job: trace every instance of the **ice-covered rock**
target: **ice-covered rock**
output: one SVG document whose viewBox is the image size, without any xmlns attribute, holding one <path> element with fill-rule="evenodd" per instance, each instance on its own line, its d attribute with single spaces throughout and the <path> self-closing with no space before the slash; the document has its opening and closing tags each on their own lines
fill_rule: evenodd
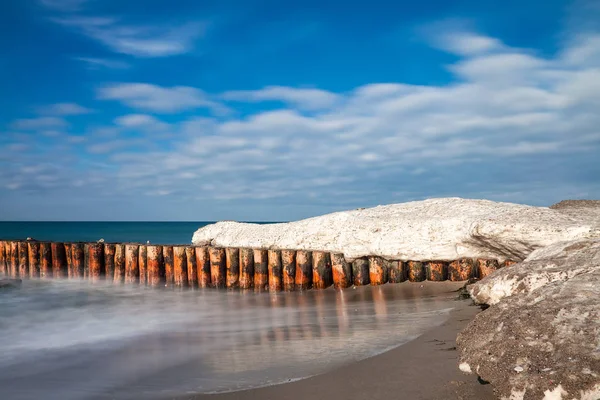
<svg viewBox="0 0 600 400">
<path fill-rule="evenodd" d="M 482 200 L 472 200 L 457 198 L 440 198 L 340 212 L 288 223 L 272 224 L 255 224 L 231 222 L 221 222 L 203 227 L 194 233 L 192 243 L 199 245 L 209 244 L 225 247 L 283 248 L 330 251 L 343 253 L 348 259 L 371 255 L 408 260 L 452 260 L 464 257 L 522 260 L 534 250 L 561 241 L 585 238 L 600 237 L 600 218 L 581 217 L 577 212 L 566 213 L 562 210 Z"/>
</svg>

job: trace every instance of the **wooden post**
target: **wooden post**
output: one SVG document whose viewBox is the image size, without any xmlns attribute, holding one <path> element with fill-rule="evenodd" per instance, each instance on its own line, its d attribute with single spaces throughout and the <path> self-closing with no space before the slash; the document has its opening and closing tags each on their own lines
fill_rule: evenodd
<svg viewBox="0 0 600 400">
<path fill-rule="evenodd" d="M 125 283 L 137 283 L 139 279 L 139 244 L 125 244 Z"/>
<path fill-rule="evenodd" d="M 185 248 L 185 246 L 173 246 L 173 281 L 175 286 L 180 287 L 188 287 L 187 264 L 187 258 Z"/>
<path fill-rule="evenodd" d="M 406 276 L 406 267 L 404 262 L 399 260 L 394 260 L 389 262 L 389 270 L 388 283 L 400 283 L 406 281 L 407 277 Z"/>
<path fill-rule="evenodd" d="M 387 282 L 388 278 L 388 274 L 386 268 L 385 261 L 382 257 L 373 256 L 369 258 L 369 277 L 371 285 L 381 285 Z"/>
<path fill-rule="evenodd" d="M 352 269 L 350 264 L 345 259 L 344 254 L 340 253 L 331 253 L 331 261 L 332 265 L 333 279 L 334 287 L 338 289 L 343 289 L 348 287 L 352 285 Z"/>
<path fill-rule="evenodd" d="M 446 262 L 440 261 L 430 261 L 426 263 L 426 279 L 430 281 L 443 281 L 447 280 L 448 270 L 448 266 Z"/>
<path fill-rule="evenodd" d="M 479 258 L 481 259 L 477 259 L 477 278 L 482 279 L 495 272 L 499 268 L 499 264 L 497 260 L 493 259 L 483 259 Z"/>
<path fill-rule="evenodd" d="M 211 283 L 212 287 L 219 288 L 224 288 L 226 285 L 226 259 L 225 250 L 222 248 L 217 248 L 209 247 L 209 253 L 211 268 Z"/>
<path fill-rule="evenodd" d="M 84 277 L 85 251 L 85 245 L 82 243 L 72 243 L 70 247 L 71 247 L 71 270 L 70 277 L 80 279 Z"/>
<path fill-rule="evenodd" d="M 0 275 L 8 275 L 6 265 L 7 267 L 6 260 L 6 252 L 5 247 L 6 249 L 5 241 L 0 241 Z"/>
<path fill-rule="evenodd" d="M 113 281 L 116 283 L 123 283 L 125 276 L 125 244 L 116 244 L 115 247 L 114 276 Z"/>
<path fill-rule="evenodd" d="M 293 291 L 295 288 L 296 262 L 296 252 L 292 250 L 282 250 L 281 254 L 282 264 L 282 279 L 283 289 L 286 291 Z"/>
<path fill-rule="evenodd" d="M 96 281 L 100 280 L 105 273 L 104 260 L 105 262 L 104 253 L 104 243 L 89 243 L 87 248 L 88 252 L 88 258 L 87 256 L 88 264 L 89 276 L 92 281 Z"/>
<path fill-rule="evenodd" d="M 254 279 L 254 264 L 253 249 L 243 248 L 240 251 L 240 289 L 249 289 L 253 287 Z"/>
<path fill-rule="evenodd" d="M 138 261 L 139 265 L 139 283 L 142 285 L 146 285 L 148 280 L 147 257 L 147 245 L 139 245 L 139 257 Z"/>
<path fill-rule="evenodd" d="M 163 254 L 163 250 L 162 246 L 148 245 L 147 248 L 147 262 L 148 276 L 147 281 L 149 286 L 155 287 L 160 286 L 164 284 L 165 274 L 165 268 Z"/>
<path fill-rule="evenodd" d="M 174 261 L 173 259 L 174 255 L 172 246 L 163 246 L 163 256 L 165 267 L 165 286 L 170 287 L 174 285 Z"/>
<path fill-rule="evenodd" d="M 304 250 L 298 250 L 296 253 L 296 270 L 295 283 L 296 289 L 301 290 L 307 290 L 312 288 L 312 279 L 313 273 L 312 268 L 312 252 Z"/>
<path fill-rule="evenodd" d="M 40 242 L 40 278 L 47 279 L 52 278 L 52 253 L 51 244 L 47 242 Z"/>
<path fill-rule="evenodd" d="M 254 287 L 255 291 L 260 291 L 264 290 L 268 288 L 269 281 L 268 277 L 269 273 L 268 262 L 268 251 L 261 249 L 253 249 L 254 267 Z"/>
<path fill-rule="evenodd" d="M 40 278 L 40 242 L 30 241 L 28 244 L 29 266 L 29 274 L 30 278 Z"/>
<path fill-rule="evenodd" d="M 30 274 L 29 273 L 29 262 L 28 249 L 28 245 L 27 241 L 19 241 L 18 244 L 18 263 L 19 275 L 21 279 L 25 278 L 29 278 Z"/>
<path fill-rule="evenodd" d="M 10 244 L 10 261 L 9 265 L 10 269 L 9 273 L 10 277 L 14 278 L 18 278 L 19 271 L 18 242 L 16 241 L 11 241 Z"/>
<path fill-rule="evenodd" d="M 353 284 L 356 286 L 360 286 L 369 285 L 370 281 L 369 264 L 369 260 L 362 258 L 358 258 L 360 259 L 355 259 L 352 263 Z"/>
<path fill-rule="evenodd" d="M 67 266 L 65 248 L 63 243 L 51 242 L 52 258 L 52 264 L 53 278 L 67 278 Z"/>
<path fill-rule="evenodd" d="M 198 271 L 198 287 L 203 288 L 211 287 L 211 264 L 209 255 L 207 247 L 195 247 L 196 262 Z"/>
<path fill-rule="evenodd" d="M 105 276 L 108 281 L 113 281 L 115 276 L 115 258 L 116 248 L 115 244 L 106 243 L 104 246 L 104 256 Z"/>
<path fill-rule="evenodd" d="M 64 243 L 65 249 L 65 254 L 67 265 L 67 277 L 72 280 L 73 276 L 72 269 L 73 271 L 72 262 L 72 243 Z"/>
<path fill-rule="evenodd" d="M 198 288 L 198 273 L 196 255 L 194 247 L 187 246 L 185 249 L 187 268 L 188 285 L 193 288 Z"/>
<path fill-rule="evenodd" d="M 313 288 L 318 289 L 324 289 L 331 286 L 333 278 L 330 257 L 329 253 L 321 251 L 314 251 L 312 255 L 313 259 Z"/>
<path fill-rule="evenodd" d="M 282 290 L 282 267 L 281 250 L 268 250 L 268 279 L 269 291 L 273 292 L 277 292 Z"/>
<path fill-rule="evenodd" d="M 412 282 L 420 282 L 424 281 L 426 277 L 425 270 L 423 262 L 419 261 L 408 261 L 407 265 L 408 273 L 408 280 Z"/>
<path fill-rule="evenodd" d="M 451 262 L 448 267 L 448 277 L 450 281 L 465 281 L 470 279 L 474 277 L 475 268 L 474 267 L 474 263 L 472 259 L 464 258 Z"/>
<path fill-rule="evenodd" d="M 239 249 L 235 248 L 226 248 L 226 284 L 227 288 L 239 288 L 239 273 L 240 269 L 239 256 Z"/>
</svg>

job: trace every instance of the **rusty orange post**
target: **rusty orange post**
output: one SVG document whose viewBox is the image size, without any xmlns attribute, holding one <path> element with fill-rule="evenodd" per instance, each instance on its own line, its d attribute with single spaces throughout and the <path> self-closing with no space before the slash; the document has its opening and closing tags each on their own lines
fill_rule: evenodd
<svg viewBox="0 0 600 400">
<path fill-rule="evenodd" d="M 29 267 L 29 274 L 30 278 L 39 278 L 40 274 L 40 242 L 30 241 L 28 244 L 28 249 L 29 261 L 28 259 Z"/>
<path fill-rule="evenodd" d="M 372 256 L 374 257 L 369 257 L 369 277 L 371 285 L 380 285 L 386 283 L 388 279 L 387 275 L 386 264 L 384 259 L 380 257 Z"/>
<path fill-rule="evenodd" d="M 174 261 L 173 246 L 163 246 L 163 256 L 165 267 L 165 285 L 169 287 L 174 286 Z"/>
<path fill-rule="evenodd" d="M 495 259 L 483 259 L 479 258 L 481 259 L 477 259 L 477 278 L 482 279 L 494 272 L 499 268 L 499 262 Z"/>
<path fill-rule="evenodd" d="M 114 276 L 113 281 L 117 283 L 123 283 L 125 276 L 125 244 L 115 244 L 115 257 Z"/>
<path fill-rule="evenodd" d="M 139 279 L 139 244 L 125 244 L 125 283 L 137 283 Z"/>
<path fill-rule="evenodd" d="M 211 286 L 217 288 L 222 288 L 226 287 L 226 260 L 225 249 L 221 248 L 217 248 L 209 247 L 209 255 L 211 267 Z"/>
<path fill-rule="evenodd" d="M 430 261 L 426 263 L 426 279 L 429 281 L 443 281 L 447 280 L 448 270 L 448 264 L 443 261 Z"/>
<path fill-rule="evenodd" d="M 23 279 L 29 277 L 29 266 L 28 247 L 28 243 L 25 241 L 19 241 L 18 244 L 18 263 L 19 277 Z"/>
<path fill-rule="evenodd" d="M 142 286 L 147 284 L 148 271 L 147 266 L 147 246 L 145 245 L 140 245 L 139 248 L 139 256 L 138 260 L 139 266 L 139 282 Z"/>
<path fill-rule="evenodd" d="M 4 241 L 0 241 L 0 275 L 7 275 L 6 262 L 6 258 L 5 243 Z"/>
<path fill-rule="evenodd" d="M 52 278 L 52 255 L 51 244 L 47 242 L 40 242 L 40 278 Z"/>
<path fill-rule="evenodd" d="M 420 282 L 425 281 L 426 277 L 424 263 L 420 261 L 408 261 L 407 266 L 408 280 L 412 282 Z"/>
<path fill-rule="evenodd" d="M 85 245 L 82 243 L 71 243 L 70 247 L 71 259 L 71 267 L 68 273 L 69 278 L 84 278 L 85 250 Z"/>
<path fill-rule="evenodd" d="M 474 277 L 475 268 L 473 260 L 466 258 L 456 260 L 450 263 L 448 267 L 448 279 L 451 281 L 465 281 L 470 279 Z"/>
<path fill-rule="evenodd" d="M 185 250 L 185 246 L 173 246 L 173 281 L 175 286 L 180 287 L 188 287 L 187 264 L 187 258 Z"/>
<path fill-rule="evenodd" d="M 297 290 L 307 290 L 312 288 L 312 279 L 313 273 L 312 268 L 312 252 L 304 250 L 298 250 L 296 253 L 296 265 L 295 286 Z"/>
<path fill-rule="evenodd" d="M 517 263 L 518 263 L 518 261 L 510 260 L 505 260 L 503 263 L 503 267 L 508 267 Z"/>
<path fill-rule="evenodd" d="M 9 268 L 9 275 L 14 278 L 18 277 L 19 270 L 18 265 L 19 267 L 18 246 L 18 242 L 16 241 L 9 241 L 10 245 Z"/>
<path fill-rule="evenodd" d="M 313 288 L 318 289 L 324 289 L 331 286 L 333 280 L 330 256 L 330 254 L 326 252 L 320 251 L 315 251 L 312 253 L 313 263 Z"/>
<path fill-rule="evenodd" d="M 348 263 L 342 253 L 331 253 L 331 259 L 333 278 L 334 287 L 338 289 L 343 289 L 352 286 L 352 269 L 350 263 Z"/>
<path fill-rule="evenodd" d="M 87 247 L 88 254 L 87 255 L 88 268 L 89 272 L 89 277 L 92 281 L 96 281 L 100 280 L 102 276 L 105 272 L 104 263 L 104 243 L 89 243 Z"/>
<path fill-rule="evenodd" d="M 196 256 L 194 247 L 187 246 L 185 249 L 186 261 L 187 267 L 187 271 L 188 285 L 193 288 L 198 288 L 198 272 L 197 267 Z"/>
<path fill-rule="evenodd" d="M 227 288 L 239 288 L 239 274 L 240 270 L 239 257 L 239 248 L 226 248 L 226 284 Z"/>
<path fill-rule="evenodd" d="M 148 271 L 147 280 L 149 286 L 157 287 L 164 284 L 165 274 L 165 267 L 164 263 L 163 250 L 162 246 L 148 245 L 147 248 L 147 267 Z"/>
<path fill-rule="evenodd" d="M 115 258 L 116 248 L 115 244 L 106 243 L 104 246 L 104 260 L 105 276 L 108 281 L 113 281 L 115 274 Z"/>
<path fill-rule="evenodd" d="M 274 292 L 281 291 L 283 287 L 282 282 L 282 267 L 281 250 L 268 250 L 268 273 L 269 291 Z"/>
<path fill-rule="evenodd" d="M 370 281 L 369 264 L 369 260 L 362 258 L 358 258 L 360 259 L 355 259 L 352 263 L 353 284 L 356 286 L 360 286 L 369 285 Z"/>
<path fill-rule="evenodd" d="M 282 250 L 281 254 L 282 264 L 282 278 L 283 290 L 288 291 L 293 291 L 295 288 L 296 262 L 296 252 L 292 250 Z"/>
<path fill-rule="evenodd" d="M 67 265 L 67 276 L 70 280 L 72 277 L 72 243 L 64 243 L 65 249 L 65 253 Z"/>
<path fill-rule="evenodd" d="M 203 288 L 211 287 L 211 265 L 207 247 L 196 247 L 195 250 L 196 261 L 198 273 L 198 287 Z"/>
<path fill-rule="evenodd" d="M 254 287 L 255 291 L 260 291 L 268 289 L 269 281 L 268 254 L 268 250 L 258 249 L 253 250 L 254 266 Z"/>
<path fill-rule="evenodd" d="M 253 250 L 248 248 L 241 248 L 240 251 L 240 289 L 249 289 L 253 287 L 254 275 L 254 263 Z"/>
<path fill-rule="evenodd" d="M 406 276 L 406 271 L 405 262 L 398 260 L 393 260 L 389 262 L 389 270 L 388 283 L 400 283 L 406 281 L 407 277 Z"/>
<path fill-rule="evenodd" d="M 63 243 L 51 242 L 52 256 L 52 264 L 53 278 L 67 278 L 67 268 L 65 248 Z"/>
</svg>

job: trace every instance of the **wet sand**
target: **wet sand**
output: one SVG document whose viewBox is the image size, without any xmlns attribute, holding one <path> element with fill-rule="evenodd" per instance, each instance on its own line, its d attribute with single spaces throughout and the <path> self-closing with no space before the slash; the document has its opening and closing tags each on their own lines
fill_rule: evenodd
<svg viewBox="0 0 600 400">
<path fill-rule="evenodd" d="M 179 397 L 178 399 L 203 400 L 231 400 L 307 399 L 384 400 L 394 399 L 423 400 L 458 399 L 463 400 L 496 400 L 491 385 L 481 385 L 474 376 L 463 375 L 458 369 L 458 354 L 455 347 L 456 336 L 480 310 L 469 300 L 456 300 L 456 309 L 452 311 L 448 320 L 440 326 L 434 328 L 412 341 L 382 354 L 348 365 L 326 373 L 290 383 L 242 391 L 210 395 L 196 395 Z M 453 290 L 455 286 L 448 284 L 446 289 Z"/>
</svg>

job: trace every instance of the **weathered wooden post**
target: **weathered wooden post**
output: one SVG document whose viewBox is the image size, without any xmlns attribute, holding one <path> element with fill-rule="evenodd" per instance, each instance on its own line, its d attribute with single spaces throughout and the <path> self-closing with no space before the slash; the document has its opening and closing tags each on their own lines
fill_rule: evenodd
<svg viewBox="0 0 600 400">
<path fill-rule="evenodd" d="M 364 258 L 358 258 L 353 261 L 352 264 L 353 284 L 356 286 L 360 286 L 369 285 L 370 281 L 369 261 Z"/>
<path fill-rule="evenodd" d="M 398 260 L 389 261 L 389 266 L 388 283 L 400 283 L 406 281 L 407 278 L 406 273 L 405 262 Z"/>
<path fill-rule="evenodd" d="M 40 242 L 40 277 L 47 279 L 52 278 L 52 253 L 51 244 L 47 242 Z"/>
<path fill-rule="evenodd" d="M 274 292 L 281 291 L 283 287 L 282 282 L 282 267 L 281 250 L 268 250 L 268 273 L 269 291 Z"/>
<path fill-rule="evenodd" d="M 481 259 L 477 259 L 477 278 L 482 279 L 494 272 L 499 268 L 499 262 L 495 259 L 483 259 L 479 258 Z"/>
<path fill-rule="evenodd" d="M 212 287 L 218 288 L 222 288 L 226 287 L 226 257 L 224 248 L 219 248 L 209 247 L 209 253 L 211 268 L 211 283 Z"/>
<path fill-rule="evenodd" d="M 296 266 L 295 285 L 297 290 L 307 290 L 312 288 L 312 279 L 313 273 L 312 268 L 312 252 L 304 250 L 298 250 L 296 253 Z"/>
<path fill-rule="evenodd" d="M 51 242 L 52 258 L 52 267 L 53 275 L 52 275 L 54 279 L 59 278 L 67 278 L 67 266 L 65 248 L 63 243 Z"/>
<path fill-rule="evenodd" d="M 209 255 L 207 247 L 195 247 L 196 262 L 198 271 L 198 287 L 203 288 L 211 287 L 211 264 Z"/>
<path fill-rule="evenodd" d="M 70 247 L 71 249 L 71 269 L 69 273 L 69 278 L 77 278 L 79 279 L 84 277 L 85 251 L 85 245 L 82 243 L 72 243 Z"/>
<path fill-rule="evenodd" d="M 472 259 L 466 258 L 456 260 L 450 263 L 448 267 L 448 277 L 450 281 L 465 281 L 470 279 L 474 277 L 474 263 Z"/>
<path fill-rule="evenodd" d="M 18 242 L 16 241 L 10 241 L 10 254 L 9 261 L 10 259 L 9 265 L 10 269 L 9 270 L 9 275 L 13 278 L 17 278 L 19 274 L 19 267 L 18 246 Z"/>
<path fill-rule="evenodd" d="M 240 269 L 239 256 L 239 248 L 226 248 L 226 284 L 227 288 L 239 288 L 239 273 Z"/>
<path fill-rule="evenodd" d="M 187 258 L 185 248 L 185 246 L 173 246 L 173 265 L 174 285 L 178 287 L 188 287 L 187 264 Z"/>
<path fill-rule="evenodd" d="M 240 251 L 240 289 L 249 289 L 253 287 L 254 283 L 254 263 L 253 250 L 248 248 L 241 248 Z"/>
<path fill-rule="evenodd" d="M 376 256 L 371 256 L 373 257 L 369 257 L 369 277 L 371 285 L 381 285 L 387 282 L 388 276 L 384 259 Z"/>
<path fill-rule="evenodd" d="M 352 269 L 350 263 L 348 263 L 342 253 L 331 253 L 331 258 L 333 278 L 334 287 L 338 289 L 343 289 L 348 287 L 352 285 Z"/>
<path fill-rule="evenodd" d="M 282 279 L 283 289 L 286 291 L 293 291 L 295 288 L 296 262 L 296 252 L 292 250 L 282 250 L 281 254 L 282 266 Z"/>
<path fill-rule="evenodd" d="M 254 266 L 254 287 L 255 291 L 261 291 L 267 289 L 269 284 L 268 252 L 267 250 L 259 249 L 253 250 Z"/>
<path fill-rule="evenodd" d="M 113 281 L 115 276 L 115 264 L 116 244 L 106 243 L 104 246 L 104 256 L 105 276 L 108 281 Z"/>
<path fill-rule="evenodd" d="M 148 281 L 147 255 L 147 245 L 139 245 L 139 257 L 138 261 L 139 265 L 139 283 L 142 285 L 146 285 Z"/>
<path fill-rule="evenodd" d="M 162 246 L 152 245 L 147 245 L 147 253 L 148 285 L 155 287 L 160 286 L 164 284 L 165 274 L 165 267 L 164 263 L 163 250 Z"/>
<path fill-rule="evenodd" d="M 125 276 L 125 244 L 115 244 L 115 256 L 114 277 L 113 281 L 116 283 L 123 283 Z"/>
<path fill-rule="evenodd" d="M 5 247 L 6 249 L 5 241 L 0 241 L 0 275 L 8 275 L 7 273 L 6 252 Z"/>
<path fill-rule="evenodd" d="M 448 270 L 448 264 L 443 261 L 430 261 L 426 263 L 426 279 L 429 281 L 443 281 L 447 280 Z"/>
<path fill-rule="evenodd" d="M 174 255 L 173 246 L 163 246 L 163 256 L 165 267 L 165 286 L 170 287 L 174 286 Z"/>
<path fill-rule="evenodd" d="M 315 251 L 312 253 L 313 261 L 313 288 L 318 289 L 324 289 L 331 286 L 333 278 L 332 273 L 330 257 L 329 253 L 321 251 Z"/>
<path fill-rule="evenodd" d="M 88 254 L 87 256 L 88 264 L 89 276 L 92 281 L 96 281 L 100 280 L 105 273 L 104 261 L 104 243 L 89 243 L 87 247 Z"/>
<path fill-rule="evenodd" d="M 139 279 L 139 244 L 125 244 L 125 283 L 137 283 Z"/>
<path fill-rule="evenodd" d="M 198 288 L 198 273 L 196 255 L 195 248 L 188 245 L 185 249 L 187 268 L 188 285 L 193 288 Z"/>
<path fill-rule="evenodd" d="M 72 243 L 64 243 L 66 260 L 67 264 L 67 276 L 69 279 L 73 278 L 72 269 Z"/>
<path fill-rule="evenodd" d="M 28 249 L 28 245 L 27 241 L 18 241 L 18 261 L 19 267 L 18 265 L 19 274 L 20 278 L 24 279 L 25 278 L 29 278 L 30 274 L 29 273 L 29 262 Z"/>
<path fill-rule="evenodd" d="M 40 278 L 40 243 L 35 241 L 30 241 L 28 244 L 29 266 L 29 274 L 30 278 Z"/>
<path fill-rule="evenodd" d="M 425 272 L 424 263 L 420 261 L 408 261 L 407 265 L 408 273 L 408 280 L 412 282 L 420 282 L 425 281 L 426 276 Z"/>
</svg>

